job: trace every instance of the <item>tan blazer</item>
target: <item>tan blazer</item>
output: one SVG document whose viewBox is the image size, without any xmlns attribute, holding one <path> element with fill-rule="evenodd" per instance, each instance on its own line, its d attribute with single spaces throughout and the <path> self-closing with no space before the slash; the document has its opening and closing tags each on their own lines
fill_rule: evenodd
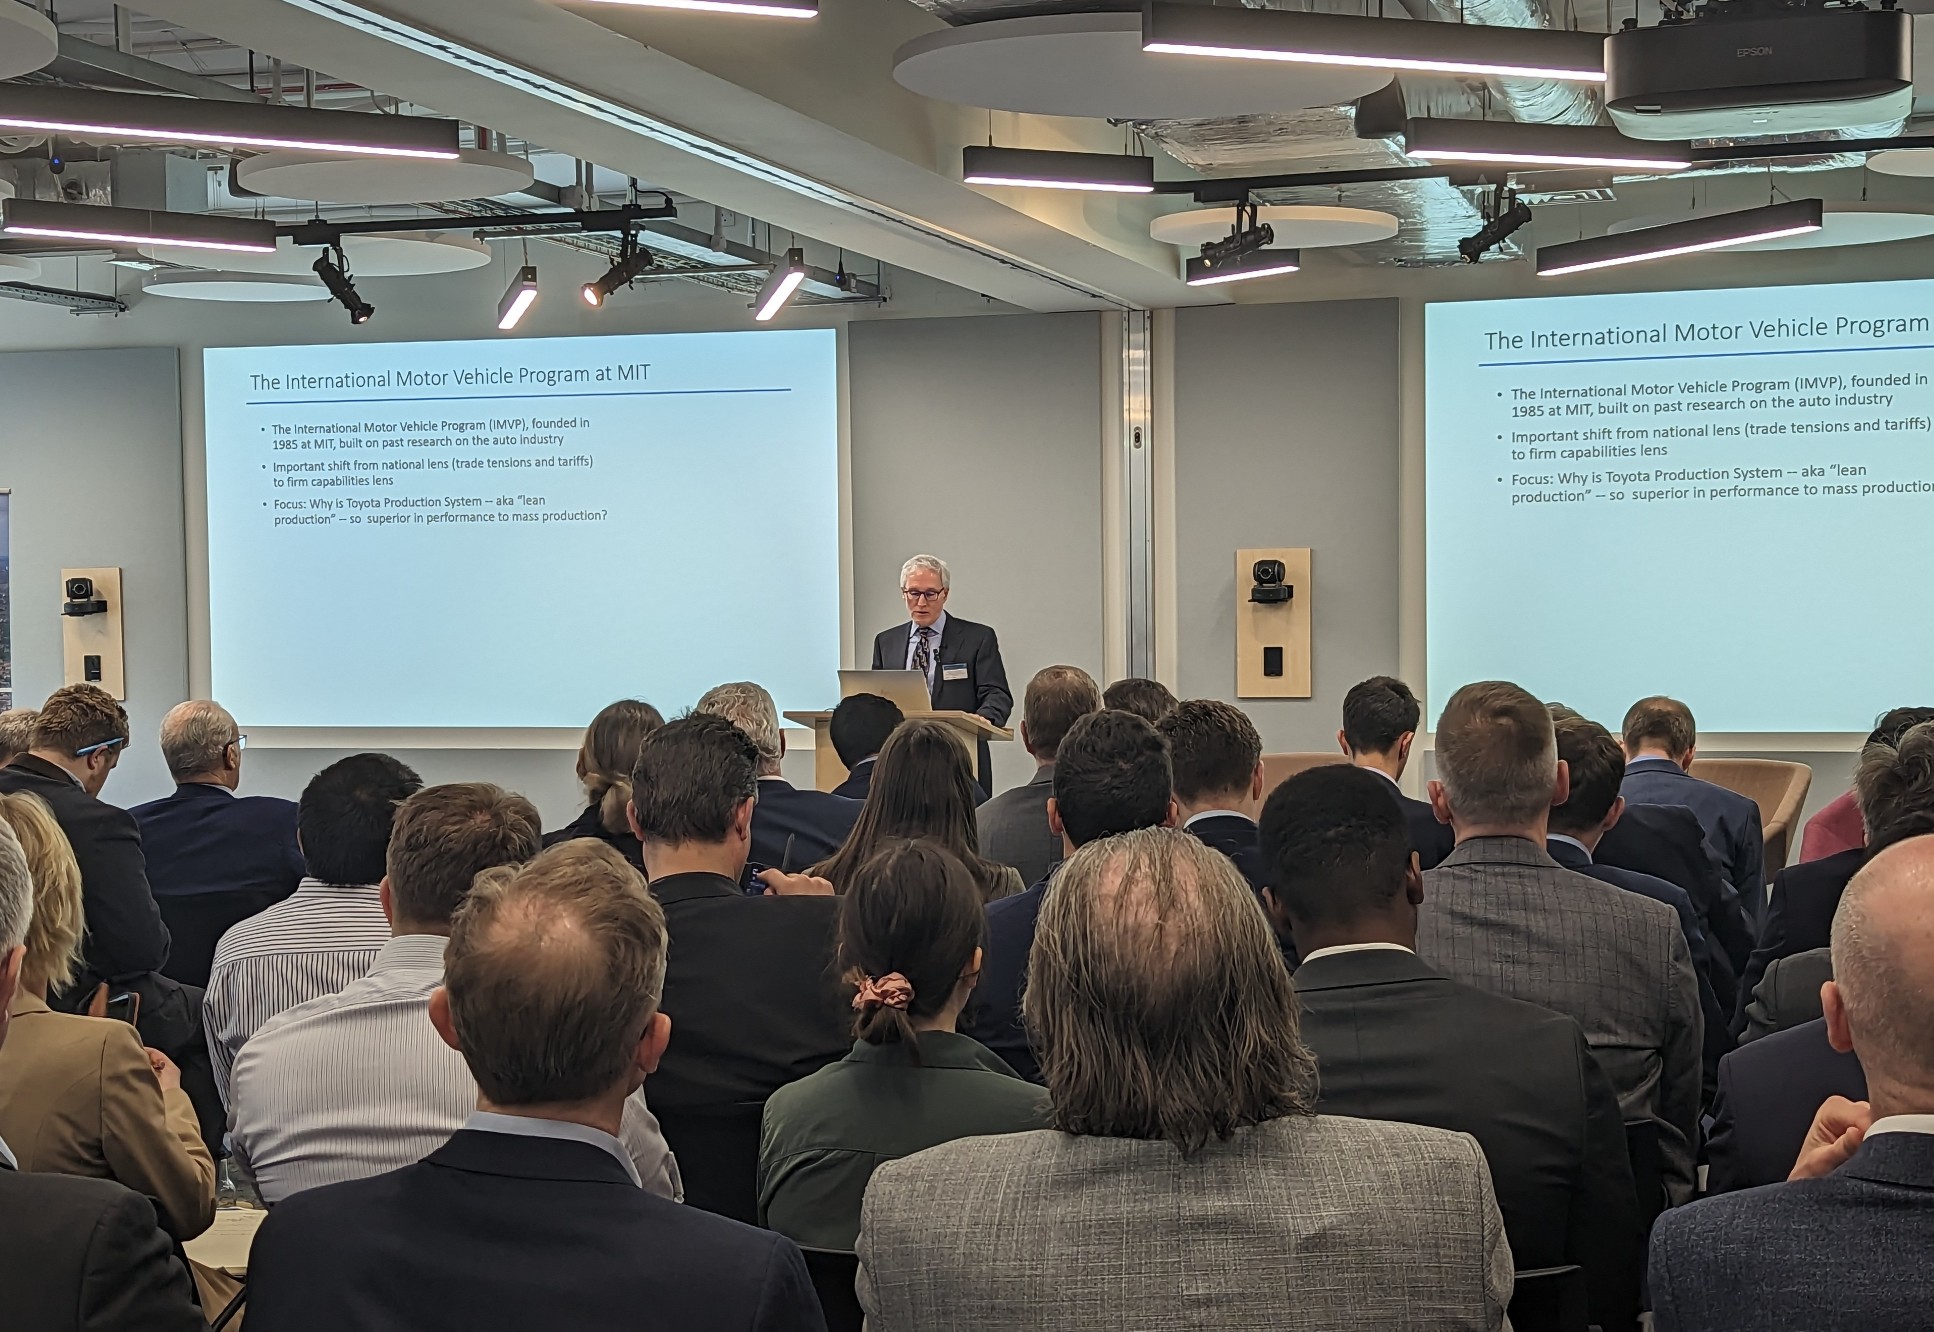
<svg viewBox="0 0 1934 1332">
<path fill-rule="evenodd" d="M 215 1166 L 201 1138 L 194 1108 L 182 1090 L 162 1091 L 133 1026 L 119 1021 L 51 1012 L 42 999 L 22 992 L 13 999 L 5 1041 L 0 1046 L 0 1134 L 25 1171 L 110 1179 L 154 1200 L 162 1228 L 177 1239 L 191 1239 L 211 1226 L 215 1211 Z"/>
</svg>

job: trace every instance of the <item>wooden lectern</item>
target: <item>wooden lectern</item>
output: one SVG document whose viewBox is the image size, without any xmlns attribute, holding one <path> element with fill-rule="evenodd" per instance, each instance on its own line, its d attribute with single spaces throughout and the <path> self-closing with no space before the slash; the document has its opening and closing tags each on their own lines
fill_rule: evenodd
<svg viewBox="0 0 1934 1332">
<path fill-rule="evenodd" d="M 830 736 L 831 711 L 791 711 L 784 714 L 786 720 L 812 731 L 815 738 L 815 787 L 821 791 L 831 791 L 847 778 L 848 771 L 833 745 Z M 907 715 L 921 717 L 945 723 L 966 748 L 970 761 L 970 770 L 978 761 L 978 740 L 1007 741 L 1013 738 L 1013 730 L 995 724 L 977 714 L 958 711 L 930 711 Z"/>
</svg>

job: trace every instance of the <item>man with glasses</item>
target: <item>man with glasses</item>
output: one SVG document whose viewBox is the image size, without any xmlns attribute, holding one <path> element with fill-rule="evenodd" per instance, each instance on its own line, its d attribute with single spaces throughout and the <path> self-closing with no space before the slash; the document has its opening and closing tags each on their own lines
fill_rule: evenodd
<svg viewBox="0 0 1934 1332">
<path fill-rule="evenodd" d="M 947 564 L 935 556 L 923 554 L 910 558 L 901 570 L 900 586 L 910 620 L 876 635 L 871 669 L 916 670 L 925 674 L 934 710 L 976 713 L 999 726 L 1005 724 L 1014 706 L 996 635 L 991 627 L 950 616 L 946 610 L 951 581 Z M 978 778 L 984 790 L 992 791 L 990 749 L 984 739 L 979 744 Z"/>
<path fill-rule="evenodd" d="M 206 986 L 213 951 L 224 930 L 290 896 L 306 870 L 296 837 L 297 807 L 293 801 L 267 796 L 236 796 L 247 739 L 229 713 L 216 702 L 191 699 L 166 713 L 160 727 L 160 749 L 177 789 L 172 795 L 132 808 L 142 840 L 150 886 L 174 941 L 164 973 L 190 985 Z"/>
</svg>

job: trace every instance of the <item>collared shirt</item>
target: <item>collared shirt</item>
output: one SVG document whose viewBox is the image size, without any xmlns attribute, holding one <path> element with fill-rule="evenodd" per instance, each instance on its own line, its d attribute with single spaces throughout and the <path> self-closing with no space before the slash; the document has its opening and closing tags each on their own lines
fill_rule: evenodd
<svg viewBox="0 0 1934 1332">
<path fill-rule="evenodd" d="M 943 610 L 930 629 L 931 636 L 928 640 L 929 650 L 929 661 L 926 671 L 926 677 L 931 691 L 939 664 L 939 652 L 947 621 L 947 613 Z M 914 662 L 919 648 L 922 626 L 910 621 L 905 669 L 916 669 Z"/>
<path fill-rule="evenodd" d="M 1872 1122 L 1866 1131 L 1865 1137 L 1870 1138 L 1878 1134 L 1891 1133 L 1905 1133 L 1934 1134 L 1934 1114 L 1897 1114 L 1883 1117 Z"/>
<path fill-rule="evenodd" d="M 218 1087 L 228 1104 L 231 1068 L 240 1049 L 270 1018 L 307 1001 L 336 993 L 365 974 L 390 936 L 377 885 L 330 885 L 305 877 L 291 897 L 231 927 L 216 945 L 204 1002 L 204 1022 Z"/>
<path fill-rule="evenodd" d="M 385 942 L 367 973 L 339 992 L 297 1006 L 265 1022 L 236 1058 L 230 1090 L 231 1146 L 248 1165 L 264 1200 L 272 1204 L 307 1188 L 366 1177 L 414 1163 L 445 1143 L 474 1114 L 478 1088 L 461 1055 L 443 1042 L 428 1017 L 429 996 L 442 984 L 445 936 L 405 934 Z M 625 1104 L 622 1145 L 629 1174 L 654 1193 L 677 1200 L 682 1196 L 676 1163 L 640 1093 Z"/>
<path fill-rule="evenodd" d="M 595 1127 L 574 1122 L 527 1116 L 512 1115 L 478 1110 L 473 1112 L 461 1126 L 464 1130 L 578 1142 L 597 1147 L 619 1162 L 634 1185 L 644 1187 L 639 1173 L 620 1140 Z"/>
<path fill-rule="evenodd" d="M 1562 834 L 1547 832 L 1548 841 L 1561 842 L 1575 848 L 1586 857 L 1587 862 L 1593 861 L 1592 851 L 1583 843 L 1575 838 Z"/>
<path fill-rule="evenodd" d="M 1252 824 L 1256 821 L 1251 817 L 1238 811 L 1223 809 L 1211 809 L 1196 813 L 1185 820 L 1182 826 L 1186 829 L 1201 821 L 1214 818 L 1232 817 L 1240 819 Z"/>
<path fill-rule="evenodd" d="M 1316 960 L 1327 956 L 1374 950 L 1390 950 L 1414 953 L 1414 949 L 1392 942 L 1383 941 L 1379 942 L 1366 942 L 1326 947 L 1313 950 L 1301 959 L 1304 966 Z"/>
</svg>

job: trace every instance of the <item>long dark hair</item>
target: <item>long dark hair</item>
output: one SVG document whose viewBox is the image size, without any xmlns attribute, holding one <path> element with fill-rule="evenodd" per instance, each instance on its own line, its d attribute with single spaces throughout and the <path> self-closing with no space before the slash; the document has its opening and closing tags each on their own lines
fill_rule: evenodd
<svg viewBox="0 0 1934 1332">
<path fill-rule="evenodd" d="M 897 974 L 908 982 L 913 992 L 904 1010 L 879 1002 L 862 1003 L 855 1018 L 855 1037 L 872 1044 L 905 1043 L 919 1060 L 913 1019 L 931 1017 L 944 1009 L 985 936 L 985 914 L 976 885 L 964 862 L 939 845 L 925 840 L 895 840 L 885 844 L 856 871 L 841 901 L 838 932 L 840 965 L 847 981 L 857 986 Z"/>
<path fill-rule="evenodd" d="M 859 869 L 889 839 L 923 838 L 931 840 L 960 860 L 977 884 L 983 901 L 1002 895 L 1012 882 L 1004 867 L 979 855 L 975 805 L 976 789 L 966 748 L 944 723 L 915 717 L 900 724 L 884 743 L 874 769 L 864 807 L 843 846 L 811 872 L 832 881 L 837 891 L 845 892 Z"/>
</svg>

